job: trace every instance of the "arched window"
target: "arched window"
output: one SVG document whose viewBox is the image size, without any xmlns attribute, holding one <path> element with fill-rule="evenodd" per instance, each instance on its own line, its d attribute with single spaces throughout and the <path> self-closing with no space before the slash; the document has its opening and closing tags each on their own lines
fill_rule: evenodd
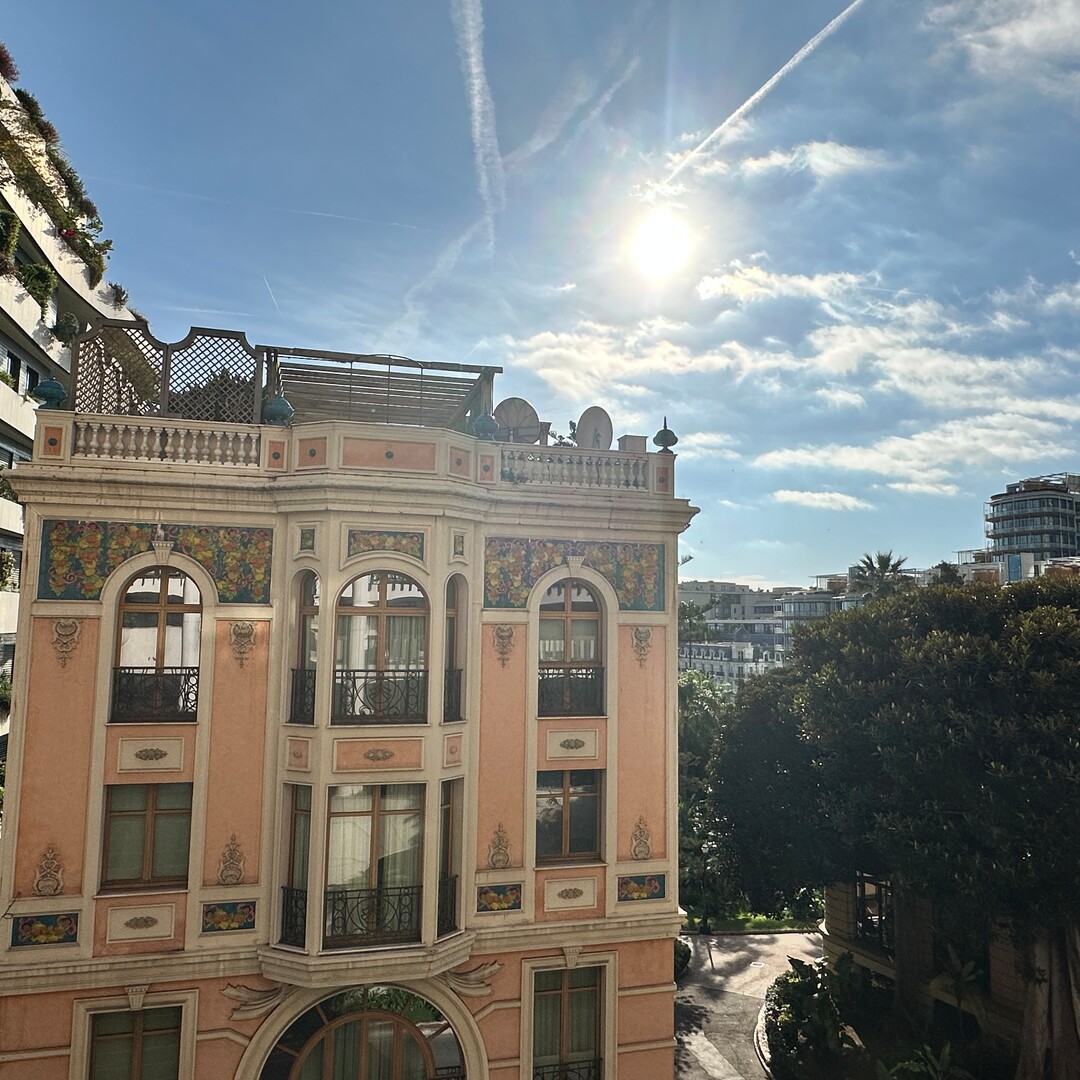
<svg viewBox="0 0 1080 1080">
<path fill-rule="evenodd" d="M 448 1021 L 427 1001 L 399 987 L 373 986 L 341 992 L 309 1009 L 288 1028 L 270 1054 L 261 1073 L 261 1080 L 431 1080 L 437 1077 L 458 1080 L 466 1075 L 461 1047 Z"/>
<path fill-rule="evenodd" d="M 538 711 L 540 716 L 601 716 L 604 709 L 604 671 L 602 662 L 601 607 L 589 586 L 577 579 L 565 578 L 549 586 L 541 601 L 539 625 L 539 670 Z"/>
<path fill-rule="evenodd" d="M 427 636 L 429 604 L 420 585 L 405 575 L 378 570 L 352 580 L 338 598 L 334 697 L 331 723 L 337 724 L 426 722 L 427 715 Z"/>
<path fill-rule="evenodd" d="M 162 722 L 195 721 L 197 709 L 201 623 L 201 597 L 195 582 L 185 574 L 173 568 L 156 565 L 128 582 L 121 599 L 116 647 L 111 722 Z"/>
<path fill-rule="evenodd" d="M 316 675 L 316 652 L 320 595 L 319 577 L 312 571 L 306 570 L 300 577 L 298 633 L 296 665 L 293 670 L 289 719 L 290 723 L 314 724 L 315 679 Z"/>
<path fill-rule="evenodd" d="M 463 689 L 462 677 L 465 666 L 465 631 L 464 612 L 465 590 L 464 579 L 459 575 L 451 575 L 446 584 L 446 617 L 443 722 L 459 721 L 464 718 L 462 693 Z"/>
</svg>

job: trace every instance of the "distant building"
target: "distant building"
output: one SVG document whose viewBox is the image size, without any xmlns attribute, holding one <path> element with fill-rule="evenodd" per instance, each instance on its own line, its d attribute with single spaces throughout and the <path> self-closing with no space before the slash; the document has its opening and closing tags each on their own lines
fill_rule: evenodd
<svg viewBox="0 0 1080 1080">
<path fill-rule="evenodd" d="M 748 641 L 721 641 L 700 643 L 684 643 L 679 645 L 679 672 L 693 670 L 702 672 L 718 685 L 737 690 L 748 678 L 783 666 L 782 654 L 774 650 L 768 650 Z"/>
<path fill-rule="evenodd" d="M 996 561 L 1015 555 L 1029 553 L 1035 561 L 1080 555 L 1080 526 L 1077 521 L 1080 508 L 1080 474 L 1060 473 L 1030 478 L 1007 485 L 1006 490 L 990 497 L 984 512 L 988 550 Z"/>
</svg>

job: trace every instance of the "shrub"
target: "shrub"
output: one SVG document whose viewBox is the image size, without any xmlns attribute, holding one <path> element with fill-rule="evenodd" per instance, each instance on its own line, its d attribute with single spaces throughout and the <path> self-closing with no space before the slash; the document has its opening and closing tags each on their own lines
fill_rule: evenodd
<svg viewBox="0 0 1080 1080">
<path fill-rule="evenodd" d="M 894 1078 L 921 1078 L 921 1080 L 976 1080 L 971 1073 L 951 1062 L 951 1046 L 947 1042 L 942 1049 L 940 1055 L 936 1056 L 930 1047 L 925 1045 L 896 1061 L 889 1067 L 879 1060 L 876 1067 L 878 1080 L 894 1080 Z"/>
<path fill-rule="evenodd" d="M 115 308 L 122 308 L 127 302 L 129 295 L 126 289 L 121 284 L 113 282 L 107 286 L 107 295 L 110 302 Z"/>
<path fill-rule="evenodd" d="M 70 311 L 59 314 L 56 323 L 52 328 L 53 335 L 63 344 L 70 345 L 79 332 L 80 324 L 76 315 Z"/>
<path fill-rule="evenodd" d="M 0 212 L 0 274 L 11 274 L 14 270 L 14 258 L 22 223 L 12 210 L 4 209 Z"/>
<path fill-rule="evenodd" d="M 674 939 L 674 978 L 677 979 L 684 973 L 689 964 L 692 953 L 690 946 L 679 938 Z"/>
<path fill-rule="evenodd" d="M 18 268 L 18 276 L 28 294 L 36 300 L 44 313 L 57 287 L 57 274 L 52 268 L 46 264 L 33 263 L 24 265 Z"/>
<path fill-rule="evenodd" d="M 13 390 L 17 388 L 15 377 L 8 371 L 0 371 L 0 382 Z"/>
<path fill-rule="evenodd" d="M 6 676 L 0 676 L 0 709 L 7 711 L 10 710 L 11 701 L 12 685 L 10 677 Z"/>
<path fill-rule="evenodd" d="M 19 78 L 19 71 L 10 52 L 4 43 L 0 41 L 0 74 L 9 84 L 13 84 L 17 82 Z"/>
</svg>

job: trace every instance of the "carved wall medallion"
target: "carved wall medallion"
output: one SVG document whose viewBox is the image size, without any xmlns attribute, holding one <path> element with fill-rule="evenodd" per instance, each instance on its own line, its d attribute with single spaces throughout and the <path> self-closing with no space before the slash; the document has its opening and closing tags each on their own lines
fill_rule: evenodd
<svg viewBox="0 0 1080 1080">
<path fill-rule="evenodd" d="M 232 623 L 230 627 L 230 642 L 238 663 L 241 668 L 245 665 L 249 654 L 253 648 L 256 634 L 256 627 L 253 622 L 245 620 Z"/>
<path fill-rule="evenodd" d="M 81 627 L 81 621 L 74 619 L 66 618 L 54 620 L 52 643 L 58 657 L 61 667 L 65 668 L 71 655 L 75 650 L 79 642 Z"/>
<path fill-rule="evenodd" d="M 563 950 L 566 961 L 566 966 L 572 969 L 577 967 L 581 951 L 581 946 L 564 946 Z"/>
<path fill-rule="evenodd" d="M 129 1010 L 139 1012 L 143 1007 L 145 996 L 148 990 L 148 984 L 141 985 L 131 985 L 124 988 L 128 998 Z"/>
<path fill-rule="evenodd" d="M 562 899 L 566 900 L 579 899 L 584 893 L 582 889 L 577 887 L 569 887 L 558 891 L 557 896 Z"/>
<path fill-rule="evenodd" d="M 514 627 L 509 624 L 499 624 L 494 627 L 494 644 L 501 666 L 505 667 L 513 648 L 514 642 Z"/>
<path fill-rule="evenodd" d="M 510 844 L 508 836 L 501 822 L 500 822 L 492 836 L 489 846 L 488 865 L 490 869 L 504 869 L 509 867 L 511 863 Z"/>
<path fill-rule="evenodd" d="M 231 1012 L 230 1018 L 237 1021 L 255 1019 L 266 1015 L 293 995 L 299 987 L 287 984 L 279 984 L 266 989 L 255 989 L 239 984 L 229 984 L 221 991 L 224 996 L 238 1003 Z"/>
<path fill-rule="evenodd" d="M 559 746 L 564 749 L 569 750 L 575 750 L 583 748 L 586 745 L 585 741 L 579 738 L 567 738 L 560 741 Z"/>
<path fill-rule="evenodd" d="M 395 755 L 394 751 L 384 748 L 373 748 L 364 752 L 364 757 L 369 760 L 375 762 L 380 762 L 392 759 Z"/>
<path fill-rule="evenodd" d="M 43 854 L 40 863 L 36 870 L 32 888 L 35 895 L 42 896 L 52 896 L 59 895 L 63 890 L 63 867 L 58 855 L 51 844 Z"/>
<path fill-rule="evenodd" d="M 244 883 L 244 872 L 245 858 L 234 833 L 223 851 L 219 862 L 218 883 L 224 885 L 232 885 Z"/>
<path fill-rule="evenodd" d="M 649 651 L 652 643 L 652 631 L 650 627 L 644 626 L 638 626 L 633 629 L 632 645 L 640 667 L 644 666 Z"/>
<path fill-rule="evenodd" d="M 168 751 L 158 747 L 143 748 L 134 752 L 134 757 L 142 761 L 158 761 L 168 757 Z"/>
<path fill-rule="evenodd" d="M 630 851 L 632 859 L 640 861 L 651 858 L 651 836 L 645 819 L 640 815 L 632 831 Z"/>
<path fill-rule="evenodd" d="M 126 920 L 123 925 L 129 929 L 136 930 L 150 929 L 158 924 L 159 920 L 153 916 L 146 915 L 142 916 L 134 916 Z"/>
</svg>

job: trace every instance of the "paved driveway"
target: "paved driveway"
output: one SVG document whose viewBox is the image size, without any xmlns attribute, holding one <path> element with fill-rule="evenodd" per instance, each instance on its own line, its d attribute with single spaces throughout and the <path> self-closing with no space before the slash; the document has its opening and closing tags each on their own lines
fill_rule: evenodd
<svg viewBox="0 0 1080 1080">
<path fill-rule="evenodd" d="M 694 951 L 688 969 L 680 981 L 675 1010 L 677 1040 L 676 1073 L 679 1080 L 762 1080 L 764 1074 L 753 1048 L 752 1033 L 767 987 L 778 974 L 789 969 L 787 956 L 812 961 L 821 955 L 821 934 L 787 934 L 693 936 L 685 939 Z"/>
</svg>

